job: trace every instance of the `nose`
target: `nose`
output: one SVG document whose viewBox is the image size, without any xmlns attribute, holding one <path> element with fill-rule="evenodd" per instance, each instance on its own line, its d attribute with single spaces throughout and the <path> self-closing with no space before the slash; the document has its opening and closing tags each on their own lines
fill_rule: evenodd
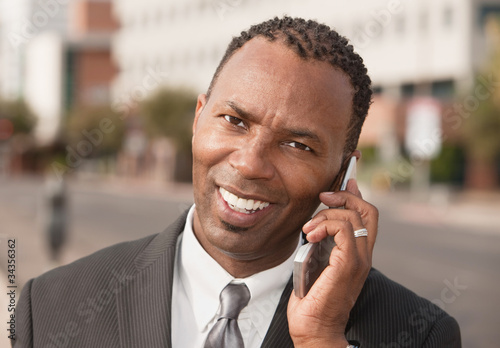
<svg viewBox="0 0 500 348">
<path fill-rule="evenodd" d="M 275 174 L 275 168 L 272 159 L 272 153 L 269 148 L 256 139 L 252 141 L 242 141 L 233 152 L 229 155 L 229 164 L 241 174 L 245 179 L 249 180 L 262 179 L 269 180 L 273 178 Z"/>
</svg>

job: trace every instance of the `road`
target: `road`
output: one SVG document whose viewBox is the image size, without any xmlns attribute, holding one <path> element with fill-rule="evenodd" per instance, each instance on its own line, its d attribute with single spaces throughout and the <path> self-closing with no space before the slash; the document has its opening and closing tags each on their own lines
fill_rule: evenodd
<svg viewBox="0 0 500 348">
<path fill-rule="evenodd" d="M 481 210 L 475 205 L 453 209 L 414 203 L 401 193 L 380 195 L 370 194 L 368 199 L 380 209 L 380 229 L 374 256 L 374 266 L 394 280 L 408 287 L 418 294 L 435 302 L 456 318 L 461 326 L 464 347 L 497 347 L 500 339 L 496 315 L 500 312 L 500 301 L 497 294 L 500 287 L 499 267 L 500 263 L 500 232 L 494 223 L 483 224 L 491 214 L 487 211 L 484 218 L 478 218 Z M 70 201 L 70 235 L 61 259 L 61 263 L 68 263 L 97 250 L 115 243 L 135 239 L 161 231 L 192 203 L 190 187 L 185 185 L 165 186 L 145 186 L 136 182 L 88 181 L 73 182 L 69 185 Z M 9 237 L 15 237 L 17 242 L 17 281 L 20 286 L 29 279 L 53 267 L 49 260 L 43 233 L 44 219 L 44 187 L 41 178 L 23 178 L 14 179 L 0 179 L 0 214 L 2 243 Z M 5 264 L 5 257 L 0 254 L 0 263 Z M 0 253 L 6 253 L 3 243 Z"/>
</svg>

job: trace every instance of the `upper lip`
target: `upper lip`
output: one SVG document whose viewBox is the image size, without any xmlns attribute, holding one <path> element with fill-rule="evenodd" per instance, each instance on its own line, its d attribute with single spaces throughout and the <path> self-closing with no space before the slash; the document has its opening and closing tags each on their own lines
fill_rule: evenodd
<svg viewBox="0 0 500 348">
<path fill-rule="evenodd" d="M 272 202 L 268 199 L 258 195 L 251 194 L 247 194 L 240 191 L 239 190 L 229 186 L 223 185 L 219 185 L 219 186 L 233 194 L 241 198 L 249 200 L 252 199 L 255 201 L 267 202 L 271 203 Z"/>
</svg>

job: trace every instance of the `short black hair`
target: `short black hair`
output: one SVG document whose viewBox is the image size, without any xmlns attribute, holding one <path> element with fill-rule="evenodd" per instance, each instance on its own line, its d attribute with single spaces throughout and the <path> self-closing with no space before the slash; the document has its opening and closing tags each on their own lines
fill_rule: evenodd
<svg viewBox="0 0 500 348">
<path fill-rule="evenodd" d="M 253 38 L 258 37 L 263 37 L 273 42 L 279 38 L 302 58 L 306 60 L 311 59 L 329 62 L 333 67 L 338 68 L 348 75 L 354 91 L 352 103 L 353 114 L 349 123 L 344 152 L 344 158 L 356 149 L 361 129 L 369 109 L 372 95 L 371 80 L 361 57 L 354 51 L 353 47 L 346 38 L 340 35 L 328 26 L 308 19 L 286 17 L 280 18 L 276 17 L 267 21 L 251 26 L 249 30 L 241 32 L 240 36 L 234 37 L 228 46 L 225 53 L 214 74 L 207 92 L 208 99 L 218 77 L 226 63 L 236 51 Z"/>
</svg>

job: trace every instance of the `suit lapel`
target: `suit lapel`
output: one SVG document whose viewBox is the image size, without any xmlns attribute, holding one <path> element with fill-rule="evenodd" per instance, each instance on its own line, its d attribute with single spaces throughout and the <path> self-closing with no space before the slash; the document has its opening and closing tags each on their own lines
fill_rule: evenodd
<svg viewBox="0 0 500 348">
<path fill-rule="evenodd" d="M 293 343 L 289 334 L 287 315 L 287 308 L 292 289 L 292 278 L 290 278 L 281 296 L 279 303 L 261 347 L 266 348 L 286 348 L 293 347 Z"/>
<path fill-rule="evenodd" d="M 171 347 L 171 310 L 172 290 L 176 244 L 177 238 L 184 228 L 187 214 L 187 210 L 170 226 L 163 232 L 157 235 L 145 249 L 134 260 L 135 268 L 129 276 L 126 285 L 116 293 L 119 333 L 122 348 L 143 347 L 160 348 Z"/>
</svg>

